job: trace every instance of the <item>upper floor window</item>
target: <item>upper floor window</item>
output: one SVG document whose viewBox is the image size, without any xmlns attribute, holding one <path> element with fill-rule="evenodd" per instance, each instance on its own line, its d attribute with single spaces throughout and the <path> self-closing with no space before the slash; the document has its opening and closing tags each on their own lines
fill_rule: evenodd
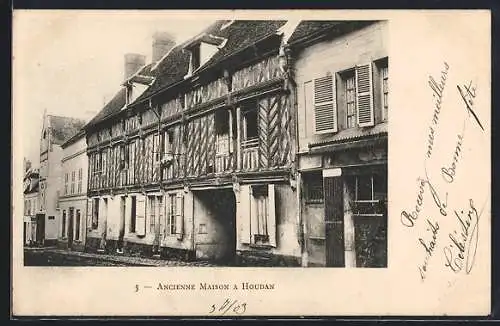
<svg viewBox="0 0 500 326">
<path fill-rule="evenodd" d="M 258 112 L 256 102 L 252 101 L 247 104 L 242 108 L 243 132 L 243 140 L 248 142 L 249 141 L 256 141 L 258 138 Z"/>
<path fill-rule="evenodd" d="M 348 72 L 345 76 L 345 96 L 347 124 L 347 128 L 351 128 L 356 127 L 357 123 L 356 106 L 356 96 L 355 77 L 354 70 Z"/>
<path fill-rule="evenodd" d="M 74 194 L 75 192 L 75 171 L 72 171 L 71 178 L 71 194 Z"/>
<path fill-rule="evenodd" d="M 227 109 L 220 109 L 215 112 L 215 117 L 216 145 L 216 153 L 221 154 L 232 152 L 232 143 L 233 125 L 231 111 Z"/>
<path fill-rule="evenodd" d="M 78 185 L 77 192 L 80 193 L 82 192 L 82 180 L 83 172 L 82 168 L 79 168 L 78 173 Z"/>
<path fill-rule="evenodd" d="M 375 85 L 379 92 L 376 96 L 376 103 L 380 103 L 381 109 L 382 109 L 381 116 L 381 121 L 386 121 L 388 118 L 388 112 L 389 104 L 388 100 L 389 94 L 389 83 L 388 78 L 389 80 L 388 67 L 388 58 L 384 58 L 375 62 L 375 67 L 376 67 L 375 71 L 376 77 Z M 378 101 L 377 97 L 381 98 Z"/>
<path fill-rule="evenodd" d="M 65 178 L 64 193 L 66 196 L 68 193 L 68 185 L 69 177 L 68 173 L 65 173 Z"/>
</svg>

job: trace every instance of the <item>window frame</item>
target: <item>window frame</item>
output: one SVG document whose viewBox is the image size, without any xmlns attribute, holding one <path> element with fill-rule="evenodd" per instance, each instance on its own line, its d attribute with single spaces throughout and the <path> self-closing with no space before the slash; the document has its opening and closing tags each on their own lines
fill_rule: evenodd
<svg viewBox="0 0 500 326">
<path fill-rule="evenodd" d="M 324 194 L 323 179 L 322 170 L 315 170 L 313 171 L 308 171 L 303 173 L 302 175 L 304 194 L 304 202 L 307 204 L 324 204 Z M 320 180 L 321 186 L 321 193 L 321 198 L 314 198 L 310 194 L 314 192 L 311 188 L 312 183 Z M 315 191 L 319 191 L 316 188 Z"/>
<path fill-rule="evenodd" d="M 175 236 L 177 231 L 176 229 L 177 221 L 177 194 L 175 193 L 171 193 L 167 195 L 168 197 L 168 209 L 167 226 L 167 230 L 166 235 L 173 236 Z"/>
</svg>

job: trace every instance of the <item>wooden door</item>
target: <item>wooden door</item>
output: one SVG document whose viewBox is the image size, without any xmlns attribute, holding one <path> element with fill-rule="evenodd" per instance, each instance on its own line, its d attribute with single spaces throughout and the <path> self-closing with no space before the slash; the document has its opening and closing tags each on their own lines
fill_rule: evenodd
<svg viewBox="0 0 500 326">
<path fill-rule="evenodd" d="M 72 208 L 69 209 L 68 226 L 68 249 L 72 249 L 73 241 L 73 237 L 74 231 L 73 233 L 74 217 L 74 209 Z"/>
<path fill-rule="evenodd" d="M 345 267 L 344 252 L 344 222 L 343 199 L 343 181 L 341 177 L 325 177 L 324 182 L 325 219 L 326 251 L 326 267 Z"/>
<path fill-rule="evenodd" d="M 42 245 L 44 244 L 45 236 L 45 214 L 37 214 L 36 223 L 36 240 L 37 244 Z"/>
</svg>

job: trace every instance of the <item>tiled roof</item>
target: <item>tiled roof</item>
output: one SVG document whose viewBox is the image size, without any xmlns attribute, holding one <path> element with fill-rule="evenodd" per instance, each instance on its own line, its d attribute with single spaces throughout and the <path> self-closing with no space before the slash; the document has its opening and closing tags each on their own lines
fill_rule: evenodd
<svg viewBox="0 0 500 326">
<path fill-rule="evenodd" d="M 84 120 L 69 117 L 49 115 L 48 114 L 49 124 L 52 130 L 53 139 L 52 140 L 54 144 L 60 145 L 80 131 L 80 130 L 85 124 Z"/>
<path fill-rule="evenodd" d="M 121 88 L 107 104 L 102 108 L 100 112 L 85 125 L 85 128 L 95 125 L 97 123 L 118 112 L 122 109 L 126 102 L 126 88 Z"/>
<path fill-rule="evenodd" d="M 278 21 L 274 20 L 237 20 L 225 29 L 214 32 L 212 34 L 217 36 L 226 38 L 227 42 L 222 49 L 215 54 L 202 68 L 211 66 L 219 62 L 223 59 L 248 47 L 260 40 L 277 32 L 279 28 L 286 24 L 286 20 L 282 20 Z"/>
<path fill-rule="evenodd" d="M 64 148 L 71 144 L 75 142 L 79 139 L 85 136 L 85 132 L 83 128 L 72 137 L 66 140 L 61 146 Z"/>
<path fill-rule="evenodd" d="M 170 52 L 168 56 L 163 59 L 153 73 L 156 78 L 152 85 L 133 102 L 132 104 L 140 102 L 155 93 L 177 82 L 182 80 L 187 73 L 189 68 L 189 59 L 190 57 L 188 52 L 183 51 L 182 45 L 176 45 Z"/>
<path fill-rule="evenodd" d="M 138 97 L 134 103 L 140 102 L 163 89 L 183 80 L 189 69 L 189 63 L 190 55 L 188 51 L 183 51 L 183 48 L 197 40 L 203 40 L 203 35 L 208 35 L 212 38 L 223 38 L 228 40 L 224 45 L 199 71 L 215 64 L 235 53 L 248 47 L 265 37 L 274 34 L 287 21 L 241 20 L 237 20 L 222 30 L 221 27 L 229 21 L 225 20 L 220 20 L 215 22 L 198 35 L 177 46 L 159 63 L 158 67 L 154 72 L 156 80 L 142 95 Z"/>
</svg>

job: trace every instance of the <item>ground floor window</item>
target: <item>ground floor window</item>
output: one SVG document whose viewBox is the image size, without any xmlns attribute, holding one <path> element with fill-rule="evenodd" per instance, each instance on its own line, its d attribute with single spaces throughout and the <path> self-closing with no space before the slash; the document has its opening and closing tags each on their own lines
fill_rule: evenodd
<svg viewBox="0 0 500 326">
<path fill-rule="evenodd" d="M 250 220 L 251 242 L 252 244 L 261 245 L 265 245 L 276 246 L 276 238 L 275 229 L 276 225 L 275 202 L 275 188 L 273 184 L 267 185 L 255 185 L 251 187 Z"/>
<path fill-rule="evenodd" d="M 168 212 L 167 229 L 167 233 L 170 235 L 175 235 L 176 233 L 176 228 L 177 206 L 177 195 L 175 194 L 169 194 L 168 197 Z"/>
<path fill-rule="evenodd" d="M 92 223 L 92 229 L 94 230 L 98 228 L 99 216 L 99 198 L 95 198 L 92 207 L 93 205 Z"/>
<path fill-rule="evenodd" d="M 350 204 L 354 221 L 354 226 L 356 258 L 356 265 L 359 267 L 387 267 L 387 175 L 365 175 L 355 176 L 348 179 L 348 186 L 352 194 L 352 198 Z"/>
<path fill-rule="evenodd" d="M 129 230 L 131 233 L 135 233 L 136 229 L 136 196 L 131 196 L 131 208 L 130 225 Z"/>
<path fill-rule="evenodd" d="M 306 203 L 323 203 L 324 199 L 323 180 L 322 171 L 318 171 L 316 172 L 311 172 L 303 173 L 304 197 Z"/>
</svg>

